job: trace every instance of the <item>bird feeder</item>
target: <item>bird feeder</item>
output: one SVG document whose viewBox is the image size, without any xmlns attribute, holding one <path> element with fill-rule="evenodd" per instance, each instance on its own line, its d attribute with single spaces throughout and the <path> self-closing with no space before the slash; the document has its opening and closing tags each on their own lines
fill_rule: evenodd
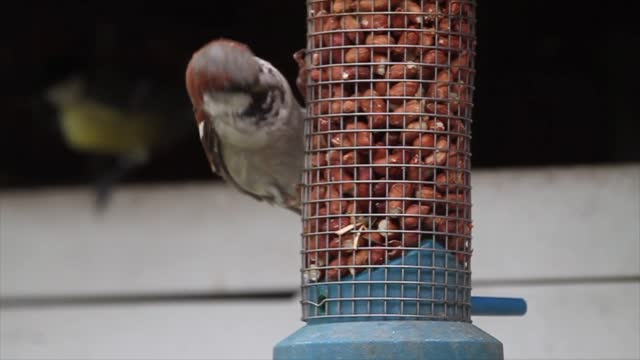
<svg viewBox="0 0 640 360">
<path fill-rule="evenodd" d="M 470 135 L 475 68 L 475 1 L 458 0 L 307 0 L 308 27 L 302 84 L 306 93 L 307 113 L 304 132 L 306 148 L 302 193 L 302 320 L 308 324 L 275 346 L 274 359 L 503 359 L 501 342 L 472 324 L 471 315 L 522 315 L 527 307 L 521 299 L 480 298 L 471 296 L 472 223 L 470 173 L 471 165 Z"/>
</svg>

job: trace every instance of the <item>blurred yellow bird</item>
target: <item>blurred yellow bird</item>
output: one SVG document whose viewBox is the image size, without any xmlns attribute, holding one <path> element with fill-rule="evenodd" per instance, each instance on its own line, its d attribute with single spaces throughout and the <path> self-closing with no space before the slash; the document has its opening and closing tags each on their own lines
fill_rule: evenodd
<svg viewBox="0 0 640 360">
<path fill-rule="evenodd" d="M 71 149 L 84 154 L 113 157 L 117 158 L 117 164 L 98 179 L 96 205 L 100 211 L 106 206 L 112 187 L 133 169 L 147 163 L 154 151 L 171 146 L 188 134 L 191 129 L 191 109 L 183 93 L 178 90 L 172 91 L 166 88 L 152 87 L 149 82 L 119 79 L 114 77 L 104 78 L 100 81 L 89 80 L 85 77 L 75 75 L 47 89 L 45 96 L 47 101 L 54 105 L 58 113 L 58 120 L 64 140 Z"/>
</svg>

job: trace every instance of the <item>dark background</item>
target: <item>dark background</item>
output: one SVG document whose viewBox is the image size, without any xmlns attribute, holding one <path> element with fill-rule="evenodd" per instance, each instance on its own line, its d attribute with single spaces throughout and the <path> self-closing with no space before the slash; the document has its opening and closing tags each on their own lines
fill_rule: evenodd
<svg viewBox="0 0 640 360">
<path fill-rule="evenodd" d="M 584 2 L 492 1 L 479 1 L 478 12 L 477 71 L 472 148 L 474 168 L 616 163 L 640 161 L 638 98 L 636 71 L 637 26 L 634 19 L 621 20 L 632 11 L 617 3 L 589 5 Z M 9 188 L 75 184 L 86 181 L 85 158 L 65 146 L 56 127 L 55 114 L 36 100 L 44 89 L 74 71 L 88 71 L 106 64 L 125 74 L 144 74 L 171 86 L 184 87 L 184 71 L 192 52 L 213 38 L 226 37 L 247 43 L 257 55 L 273 63 L 294 84 L 297 68 L 291 53 L 305 46 L 306 14 L 304 0 L 272 1 L 239 1 L 179 2 L 166 3 L 130 1 L 124 5 L 53 3 L 33 4 L 9 19 L 8 40 L 0 49 L 3 86 L 3 118 L 0 124 L 0 186 Z M 128 177 L 126 182 L 160 182 L 216 179 L 210 172 L 193 126 L 194 135 L 168 151 L 156 155 L 151 162 Z M 105 28 L 115 31 L 114 52 L 97 56 L 95 41 Z M 186 90 L 183 97 L 175 100 L 188 106 Z"/>
</svg>

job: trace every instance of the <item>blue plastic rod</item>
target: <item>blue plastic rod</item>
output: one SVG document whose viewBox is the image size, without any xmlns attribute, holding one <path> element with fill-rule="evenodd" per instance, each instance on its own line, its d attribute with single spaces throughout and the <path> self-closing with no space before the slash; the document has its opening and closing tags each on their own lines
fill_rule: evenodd
<svg viewBox="0 0 640 360">
<path fill-rule="evenodd" d="M 471 296 L 471 316 L 521 316 L 527 313 L 527 305 L 525 300 L 521 298 L 486 297 Z"/>
</svg>

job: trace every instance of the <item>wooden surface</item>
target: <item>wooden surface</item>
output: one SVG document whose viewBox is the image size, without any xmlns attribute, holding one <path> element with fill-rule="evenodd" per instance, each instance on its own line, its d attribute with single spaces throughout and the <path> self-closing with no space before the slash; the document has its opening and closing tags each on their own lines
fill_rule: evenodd
<svg viewBox="0 0 640 360">
<path fill-rule="evenodd" d="M 176 186 L 132 187 L 119 190 L 110 211 L 99 217 L 91 212 L 92 196 L 86 189 L 58 189 L 0 194 L 0 295 L 5 302 L 16 297 L 72 296 L 151 296 L 280 289 L 296 291 L 299 284 L 300 219 L 285 211 L 252 201 L 223 185 L 199 183 Z M 529 313 L 523 318 L 477 317 L 474 323 L 504 342 L 507 359 L 640 359 L 640 172 L 640 165 L 567 168 L 541 168 L 474 172 L 472 180 L 474 230 L 473 295 L 523 296 L 529 303 Z M 300 327 L 300 307 L 296 299 L 259 302 L 163 302 L 130 304 L 9 307 L 0 308 L 0 358 L 5 359 L 199 359 L 269 359 L 273 344 Z"/>
</svg>

